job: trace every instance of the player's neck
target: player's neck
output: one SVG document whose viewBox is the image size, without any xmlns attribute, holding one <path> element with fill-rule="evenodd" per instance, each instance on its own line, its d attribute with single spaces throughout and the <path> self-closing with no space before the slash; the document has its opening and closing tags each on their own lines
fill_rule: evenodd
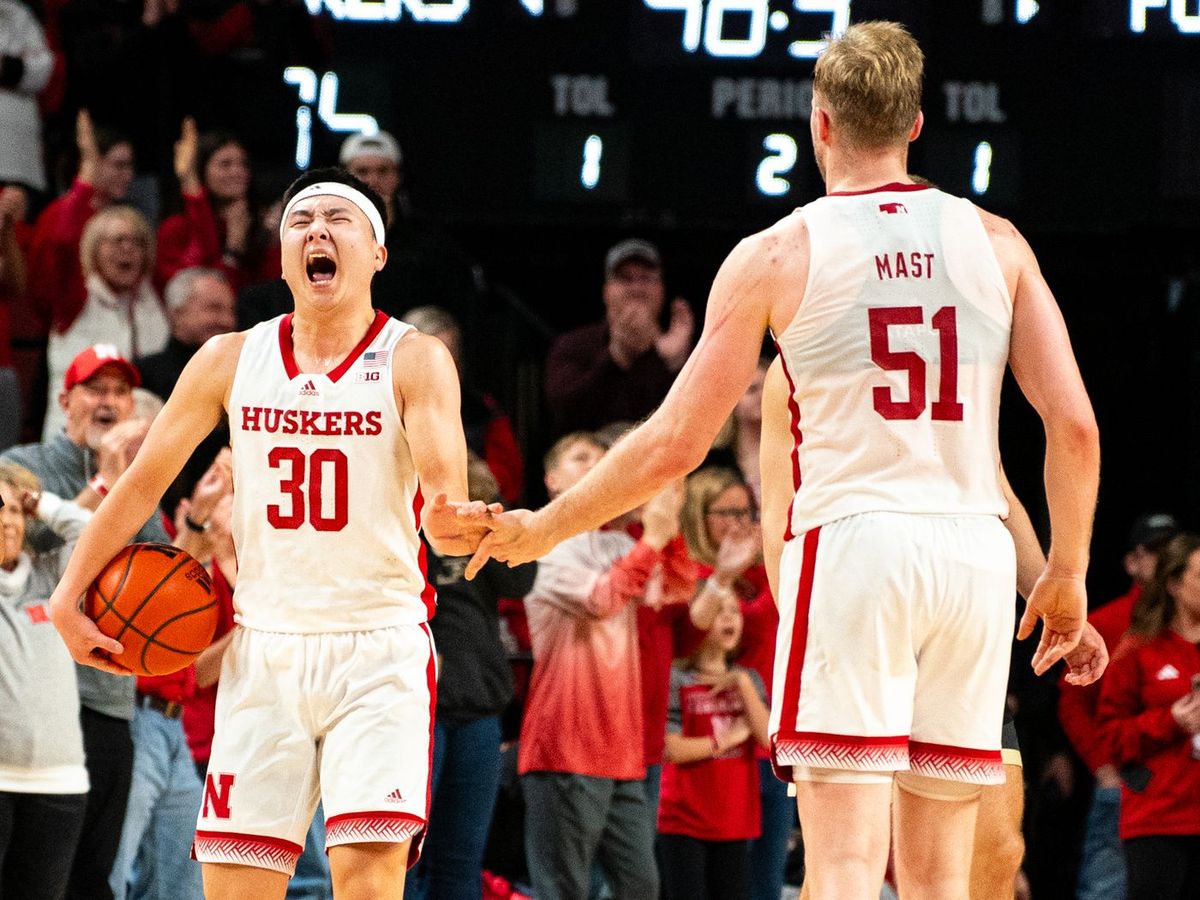
<svg viewBox="0 0 1200 900">
<path fill-rule="evenodd" d="M 825 179 L 827 193 L 841 193 L 867 191 L 892 183 L 912 183 L 907 171 L 907 153 L 899 154 L 893 149 L 882 153 L 854 152 L 830 152 L 826 160 L 827 169 Z"/>
<path fill-rule="evenodd" d="M 365 336 L 376 316 L 376 311 L 368 304 L 324 310 L 316 309 L 298 303 L 292 319 L 292 341 L 294 353 L 302 371 L 325 371 L 336 366 Z"/>
</svg>

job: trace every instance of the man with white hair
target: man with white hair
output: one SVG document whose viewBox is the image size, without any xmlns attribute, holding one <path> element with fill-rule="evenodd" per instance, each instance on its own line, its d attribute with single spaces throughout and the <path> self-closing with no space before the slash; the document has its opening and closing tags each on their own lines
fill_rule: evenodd
<svg viewBox="0 0 1200 900">
<path fill-rule="evenodd" d="M 195 354 L 150 430 L 141 451 L 85 532 L 51 602 L 51 616 L 76 660 L 110 671 L 123 671 L 107 656 L 122 649 L 79 610 L 78 599 L 169 485 L 201 439 L 229 412 L 235 484 L 233 523 L 239 568 L 235 607 L 239 626 L 228 649 L 216 711 L 216 726 L 195 843 L 207 898 L 283 898 L 319 799 L 326 814 L 328 854 L 335 895 L 401 899 L 407 866 L 417 860 L 426 827 L 437 660 L 427 623 L 435 601 L 422 573 L 419 529 L 439 555 L 463 555 L 476 549 L 483 529 L 465 524 L 447 502 L 467 498 L 467 467 L 455 366 L 443 343 L 371 307 L 370 280 L 386 263 L 382 202 L 366 184 L 339 169 L 306 172 L 288 188 L 280 227 L 284 276 L 296 310 L 243 332 L 213 337 Z"/>
</svg>

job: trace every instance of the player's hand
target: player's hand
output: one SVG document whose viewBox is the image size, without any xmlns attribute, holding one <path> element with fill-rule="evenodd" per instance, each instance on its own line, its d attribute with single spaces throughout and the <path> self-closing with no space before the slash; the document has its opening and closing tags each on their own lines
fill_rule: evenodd
<svg viewBox="0 0 1200 900">
<path fill-rule="evenodd" d="M 671 372 L 678 372 L 684 364 L 691 349 L 691 342 L 695 321 L 690 305 L 685 299 L 677 297 L 672 301 L 670 320 L 667 330 L 661 333 L 655 341 L 655 350 Z"/>
<path fill-rule="evenodd" d="M 1064 680 L 1069 684 L 1077 686 L 1085 686 L 1098 680 L 1105 670 L 1109 661 L 1109 655 L 1103 638 L 1090 623 L 1085 622 L 1080 640 L 1076 648 L 1065 655 L 1064 660 L 1068 670 Z"/>
<path fill-rule="evenodd" d="M 1043 621 L 1043 632 L 1032 662 L 1035 674 L 1042 675 L 1061 659 L 1076 648 L 1082 636 L 1086 618 L 1087 603 L 1084 575 L 1053 575 L 1047 571 L 1040 576 L 1031 593 L 1017 633 L 1017 639 L 1025 639 L 1032 634 L 1039 619 Z"/>
<path fill-rule="evenodd" d="M 427 538 L 439 555 L 448 556 L 461 556 L 475 553 L 482 539 L 490 532 L 486 522 L 491 508 L 479 501 L 449 503 L 446 493 L 439 493 L 422 510 L 422 528 Z"/>
<path fill-rule="evenodd" d="M 468 580 L 472 580 L 489 558 L 505 562 L 511 567 L 538 559 L 550 551 L 557 542 L 546 529 L 538 513 L 527 510 L 512 510 L 499 513 L 489 512 L 485 524 L 490 533 L 483 538 L 468 565 L 465 574 Z"/>
<path fill-rule="evenodd" d="M 78 604 L 61 595 L 57 589 L 49 602 L 49 615 L 72 657 L 77 663 L 88 665 L 103 671 L 118 675 L 132 675 L 131 671 L 113 662 L 109 655 L 123 653 L 123 646 L 117 641 L 104 635 L 92 620 L 83 613 Z"/>
<path fill-rule="evenodd" d="M 173 169 L 184 194 L 194 195 L 200 192 L 202 184 L 197 169 L 197 164 L 199 137 L 195 119 L 189 116 L 183 119 L 179 140 L 174 145 Z"/>
</svg>

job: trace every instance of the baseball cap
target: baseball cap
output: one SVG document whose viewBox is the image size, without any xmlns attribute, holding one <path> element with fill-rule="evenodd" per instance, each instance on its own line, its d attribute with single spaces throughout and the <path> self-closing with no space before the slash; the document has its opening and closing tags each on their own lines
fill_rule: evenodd
<svg viewBox="0 0 1200 900">
<path fill-rule="evenodd" d="M 75 386 L 92 378 L 98 371 L 106 366 L 114 366 L 122 371 L 133 388 L 141 385 L 140 373 L 136 367 L 119 353 L 115 346 L 107 344 L 97 344 L 85 349 L 74 358 L 66 371 L 64 381 L 64 390 L 69 391 Z"/>
<path fill-rule="evenodd" d="M 1156 550 L 1177 534 L 1180 529 L 1177 521 L 1171 514 L 1163 512 L 1141 514 L 1134 522 L 1131 528 L 1128 541 L 1128 548 L 1132 550 L 1140 546 L 1144 547 L 1150 550 Z"/>
<path fill-rule="evenodd" d="M 339 155 L 340 163 L 345 166 L 359 156 L 368 155 L 382 156 L 398 166 L 402 161 L 402 153 L 396 138 L 386 131 L 379 131 L 372 135 L 357 133 L 346 139 L 342 144 Z"/>
<path fill-rule="evenodd" d="M 616 244 L 608 250 L 605 259 L 605 276 L 610 276 L 622 265 L 631 260 L 637 260 L 648 264 L 656 268 L 661 268 L 662 264 L 660 252 L 656 246 L 648 241 L 636 238 L 630 238 Z"/>
</svg>

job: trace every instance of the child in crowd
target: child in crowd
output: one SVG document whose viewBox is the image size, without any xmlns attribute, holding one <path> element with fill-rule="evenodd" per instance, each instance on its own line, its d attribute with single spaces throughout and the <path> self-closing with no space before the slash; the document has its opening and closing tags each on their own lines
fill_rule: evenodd
<svg viewBox="0 0 1200 900">
<path fill-rule="evenodd" d="M 666 900 L 681 898 L 736 900 L 748 895 L 748 846 L 761 833 L 759 772 L 754 745 L 767 746 L 768 710 L 763 682 L 755 671 L 730 664 L 741 642 L 743 619 L 736 596 L 724 599 L 712 626 L 695 652 L 673 671 L 658 825 L 663 885 Z"/>
</svg>

